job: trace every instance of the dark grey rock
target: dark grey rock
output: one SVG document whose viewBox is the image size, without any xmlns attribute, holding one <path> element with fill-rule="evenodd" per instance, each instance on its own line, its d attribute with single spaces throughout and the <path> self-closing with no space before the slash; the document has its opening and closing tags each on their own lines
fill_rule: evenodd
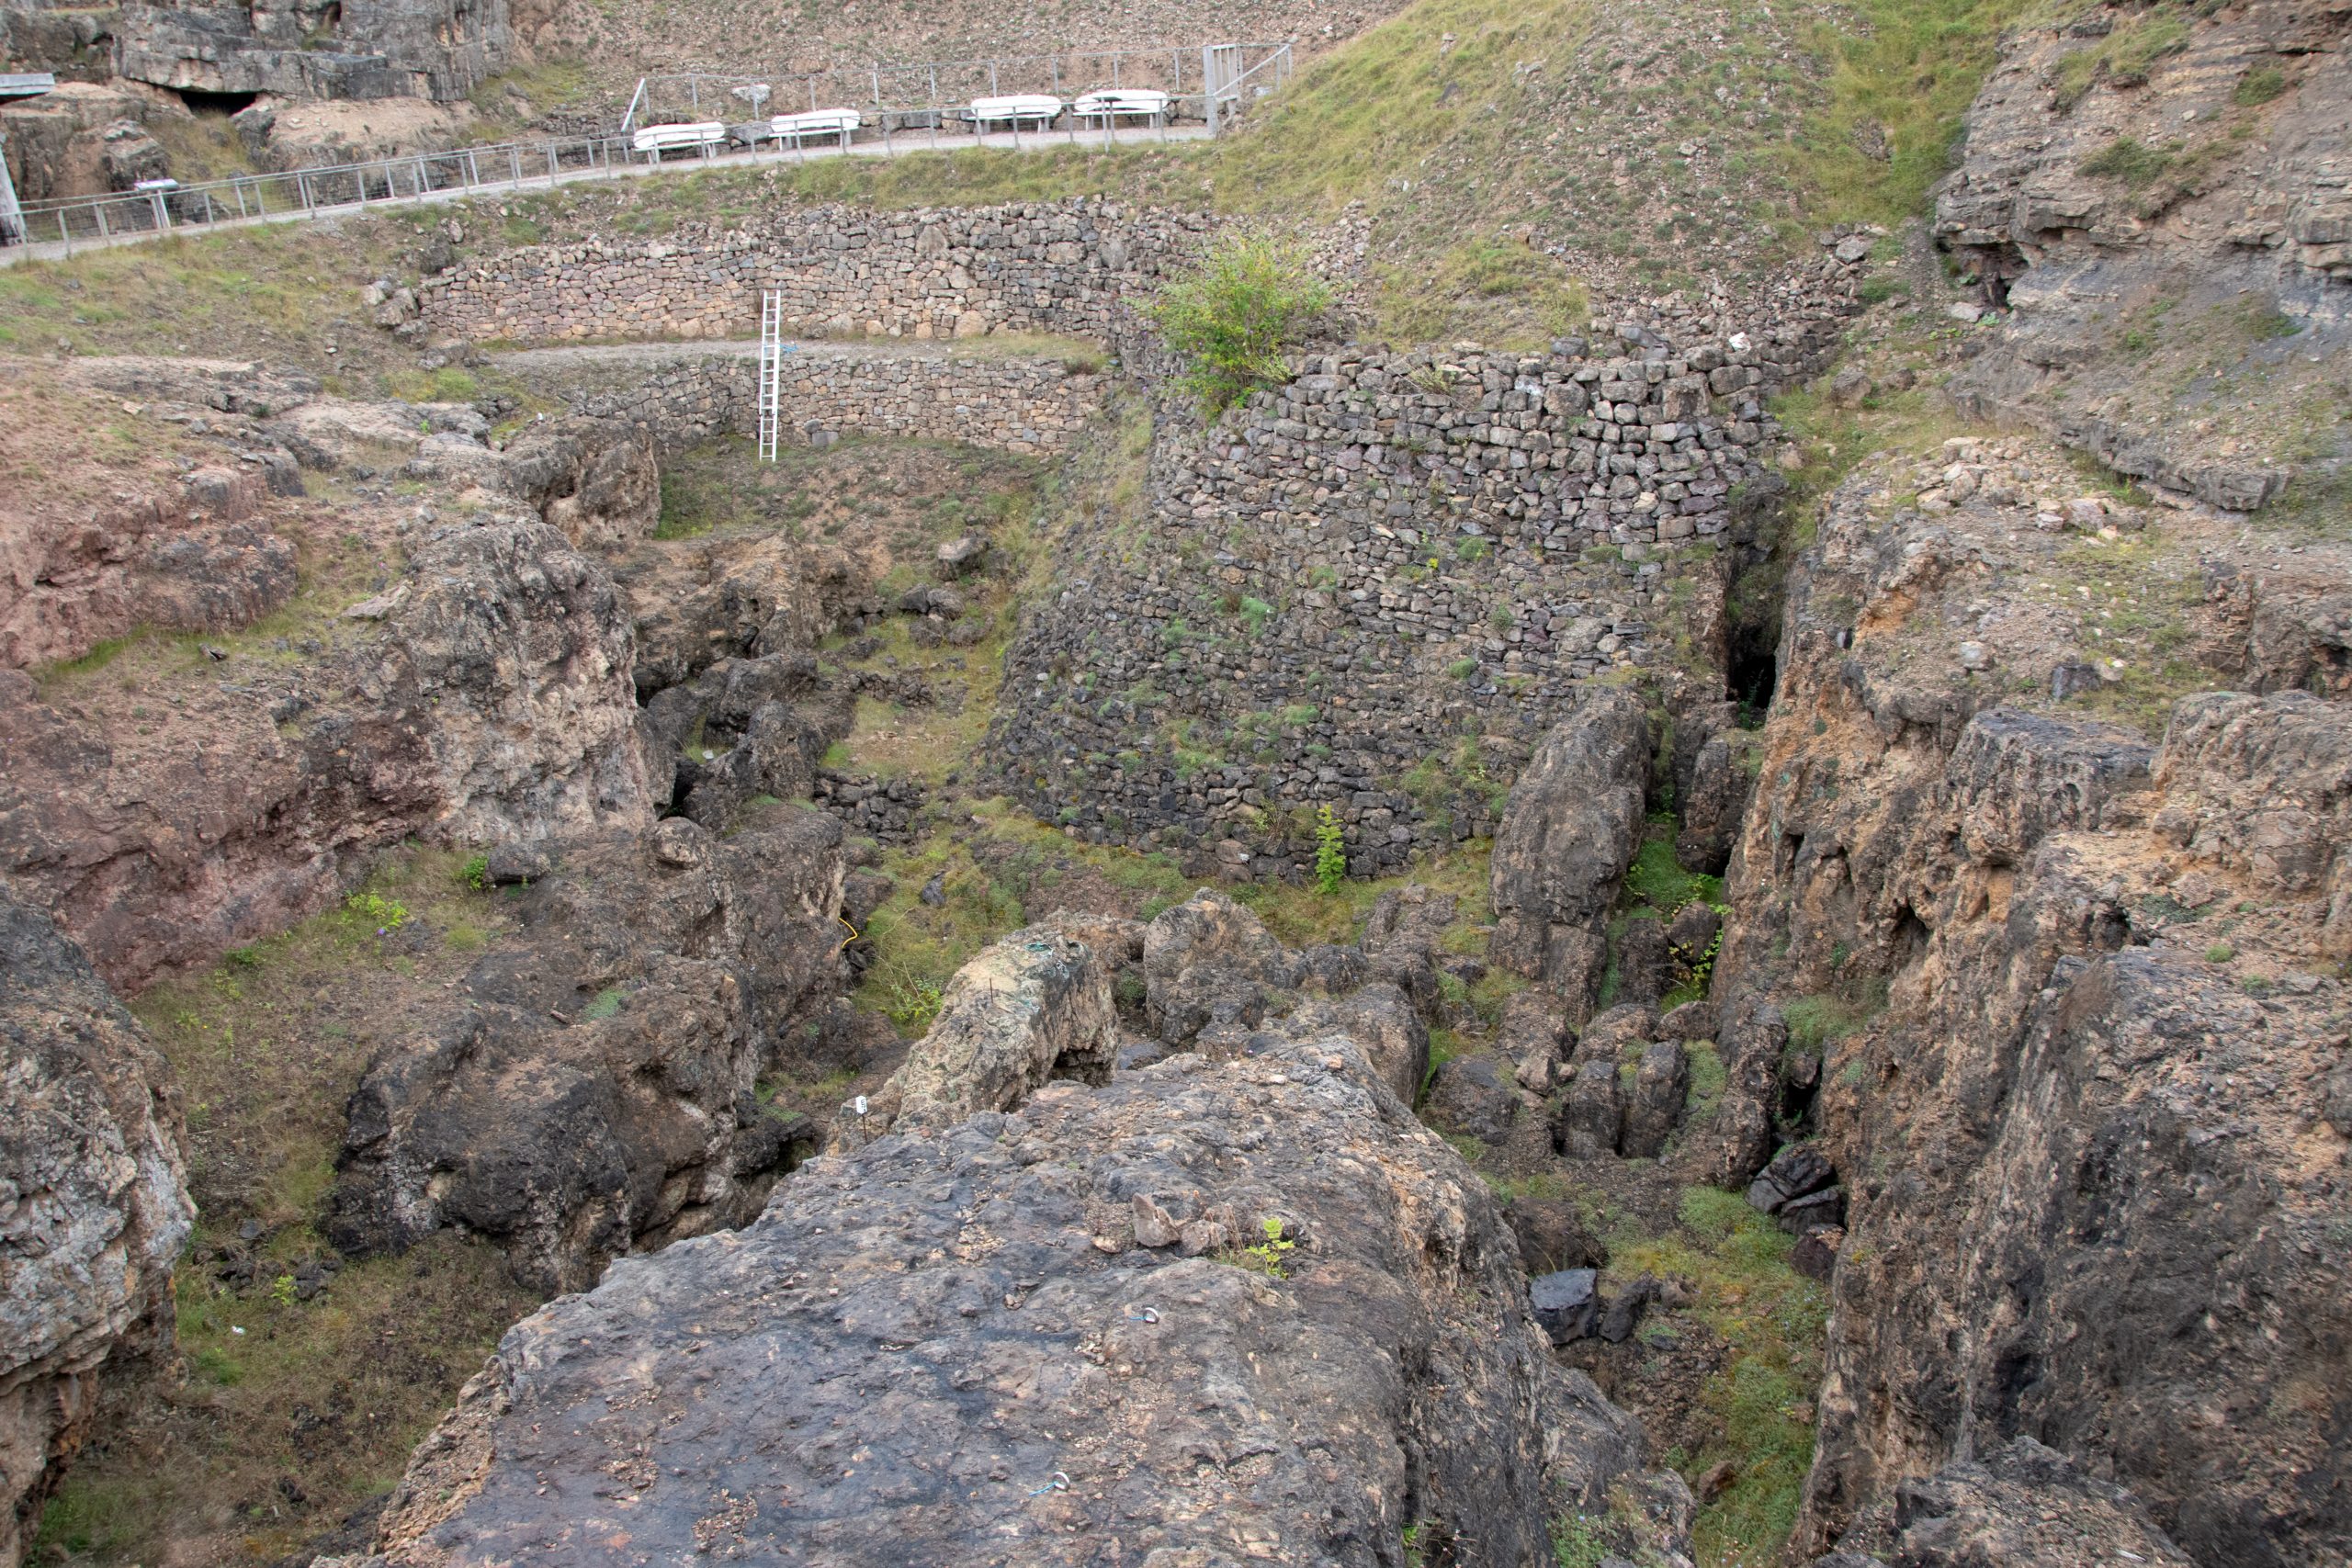
<svg viewBox="0 0 2352 1568">
<path fill-rule="evenodd" d="M 1582 1021 L 1597 996 L 1606 960 L 1605 918 L 1639 842 L 1651 750 L 1648 723 L 1639 702 L 1627 693 L 1589 692 L 1577 710 L 1548 735 L 1511 791 L 1494 844 L 1490 873 L 1497 925 L 1492 952 L 1497 963 L 1517 974 L 1543 980 L 1566 1002 L 1571 1021 Z"/>
<path fill-rule="evenodd" d="M 1554 1346 L 1562 1346 L 1593 1335 L 1600 1313 L 1596 1270 L 1588 1267 L 1556 1271 L 1532 1279 L 1529 1283 L 1530 1298 L 1537 1322 L 1544 1327 Z"/>
<path fill-rule="evenodd" d="M 1090 1088 L 1053 1084 L 1011 1113 L 989 1113 L 929 1136 L 893 1136 L 802 1168 L 752 1226 L 618 1261 L 594 1291 L 557 1301 L 515 1328 L 415 1461 L 387 1509 L 377 1548 L 421 1568 L 497 1559 L 596 1565 L 725 1554 L 819 1564 L 1095 1564 L 1110 1534 L 1178 1562 L 1222 1562 L 1242 1538 L 1271 1561 L 1374 1565 L 1407 1526 L 1408 1494 L 1388 1484 L 1416 1455 L 1421 1511 L 1455 1538 L 1464 1568 L 1512 1568 L 1545 1557 L 1556 1510 L 1605 1511 L 1612 1486 L 1643 1497 L 1675 1551 L 1690 1505 L 1680 1483 L 1641 1473 L 1638 1428 L 1552 1358 L 1526 1311 L 1514 1248 L 1484 1188 L 1449 1152 L 1419 1138 L 1361 1054 L 1338 1036 L 1217 1065 L 1188 1055 Z M 1276 1278 L 1220 1256 L 1215 1237 L 1262 1236 L 1269 1217 L 1290 1244 Z M 1248 1447 L 1249 1468 L 1198 1464 Z"/>
<path fill-rule="evenodd" d="M 1518 1095 L 1493 1063 L 1483 1057 L 1454 1057 L 1441 1065 L 1433 1074 L 1425 1109 L 1429 1120 L 1444 1131 L 1494 1145 L 1507 1141 L 1519 1104 Z"/>
</svg>

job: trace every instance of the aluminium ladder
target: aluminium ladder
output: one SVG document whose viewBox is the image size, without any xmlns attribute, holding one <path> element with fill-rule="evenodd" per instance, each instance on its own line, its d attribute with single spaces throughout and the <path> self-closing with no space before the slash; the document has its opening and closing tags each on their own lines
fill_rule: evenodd
<svg viewBox="0 0 2352 1568">
<path fill-rule="evenodd" d="M 757 410 L 758 459 L 772 463 L 777 459 L 781 430 L 782 290 L 763 290 L 758 367 Z"/>
</svg>

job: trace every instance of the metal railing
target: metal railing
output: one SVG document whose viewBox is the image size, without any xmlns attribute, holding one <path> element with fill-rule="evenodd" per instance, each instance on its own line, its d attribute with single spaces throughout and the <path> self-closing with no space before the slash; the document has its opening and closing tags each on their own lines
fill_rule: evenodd
<svg viewBox="0 0 2352 1568">
<path fill-rule="evenodd" d="M 1064 114 L 1046 127 L 1014 121 L 1009 132 L 987 133 L 926 74 L 922 100 L 857 103 L 865 127 L 836 141 L 733 141 L 666 153 L 636 150 L 632 131 L 466 148 L 186 184 L 164 183 L 129 192 L 22 202 L 13 228 L 0 224 L 0 246 L 100 244 L 243 222 L 347 214 L 375 207 L 553 186 L 575 178 L 646 173 L 682 162 L 695 165 L 985 145 L 1023 150 L 1099 140 L 1107 144 L 1122 140 L 1107 117 Z M 1282 83 L 1291 72 L 1291 45 L 1216 45 L 1202 51 L 1187 93 L 1170 93 L 1170 110 L 1151 126 L 1166 141 L 1170 122 L 1183 118 L 1205 125 L 1213 134 L 1229 129 L 1246 100 Z M 1048 70 L 1068 97 L 1105 85 L 1149 87 L 1153 82 L 1134 80 L 1143 51 L 1055 57 L 1112 62 L 1113 83 L 1066 81 Z M 631 114 L 659 124 L 648 107 L 662 102 L 656 78 L 647 78 L 632 102 Z M 703 75 L 685 78 L 690 103 L 707 88 L 724 91 L 746 79 Z M 1174 80 L 1184 51 L 1158 51 Z M 1024 83 L 999 70 L 995 84 L 1017 92 Z M 890 67 L 899 76 L 937 67 Z"/>
<path fill-rule="evenodd" d="M 743 74 L 690 72 L 641 76 L 619 127 L 624 131 L 652 123 L 742 118 L 840 107 L 902 114 L 947 113 L 977 97 L 1036 92 L 1068 99 L 1098 89 L 1152 89 L 1201 105 L 1204 120 L 1219 88 L 1230 92 L 1236 80 L 1260 76 L 1271 88 L 1289 74 L 1294 45 L 1283 41 L 1129 50 L 1076 51 L 1055 54 L 828 69 L 822 72 Z"/>
</svg>

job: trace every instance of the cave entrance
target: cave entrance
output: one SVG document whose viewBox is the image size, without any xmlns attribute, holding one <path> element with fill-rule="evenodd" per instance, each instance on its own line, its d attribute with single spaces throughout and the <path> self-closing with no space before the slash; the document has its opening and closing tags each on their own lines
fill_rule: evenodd
<svg viewBox="0 0 2352 1568">
<path fill-rule="evenodd" d="M 1731 640 L 1726 675 L 1726 697 L 1737 705 L 1736 724 L 1744 729 L 1761 728 L 1773 698 L 1777 683 L 1777 656 L 1775 649 L 1747 628 L 1740 628 Z"/>
<path fill-rule="evenodd" d="M 253 92 L 220 92 L 191 88 L 180 88 L 175 90 L 185 107 L 198 116 L 230 117 L 251 106 L 260 95 Z"/>
</svg>

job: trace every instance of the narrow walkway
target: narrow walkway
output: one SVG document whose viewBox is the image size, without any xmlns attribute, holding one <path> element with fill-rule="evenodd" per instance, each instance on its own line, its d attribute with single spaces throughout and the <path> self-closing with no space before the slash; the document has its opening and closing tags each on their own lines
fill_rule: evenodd
<svg viewBox="0 0 2352 1568">
<path fill-rule="evenodd" d="M 695 173 L 713 168 L 766 167 L 842 157 L 899 157 L 979 148 L 1026 152 L 1069 146 L 1151 146 L 1209 140 L 1212 132 L 1204 126 L 989 133 L 978 136 L 904 131 L 889 141 L 777 151 L 740 151 L 707 158 L 681 159 L 650 164 L 626 164 L 533 175 L 346 204 L 178 225 L 170 233 L 189 235 L 268 224 L 336 219 L 389 209 L 459 202 L 484 197 L 520 195 L 579 182 Z M 0 267 L 28 261 L 62 259 L 82 252 L 154 241 L 164 232 L 147 228 L 100 239 L 55 240 L 0 247 Z M 30 211 L 27 222 L 37 223 L 41 214 Z"/>
</svg>

